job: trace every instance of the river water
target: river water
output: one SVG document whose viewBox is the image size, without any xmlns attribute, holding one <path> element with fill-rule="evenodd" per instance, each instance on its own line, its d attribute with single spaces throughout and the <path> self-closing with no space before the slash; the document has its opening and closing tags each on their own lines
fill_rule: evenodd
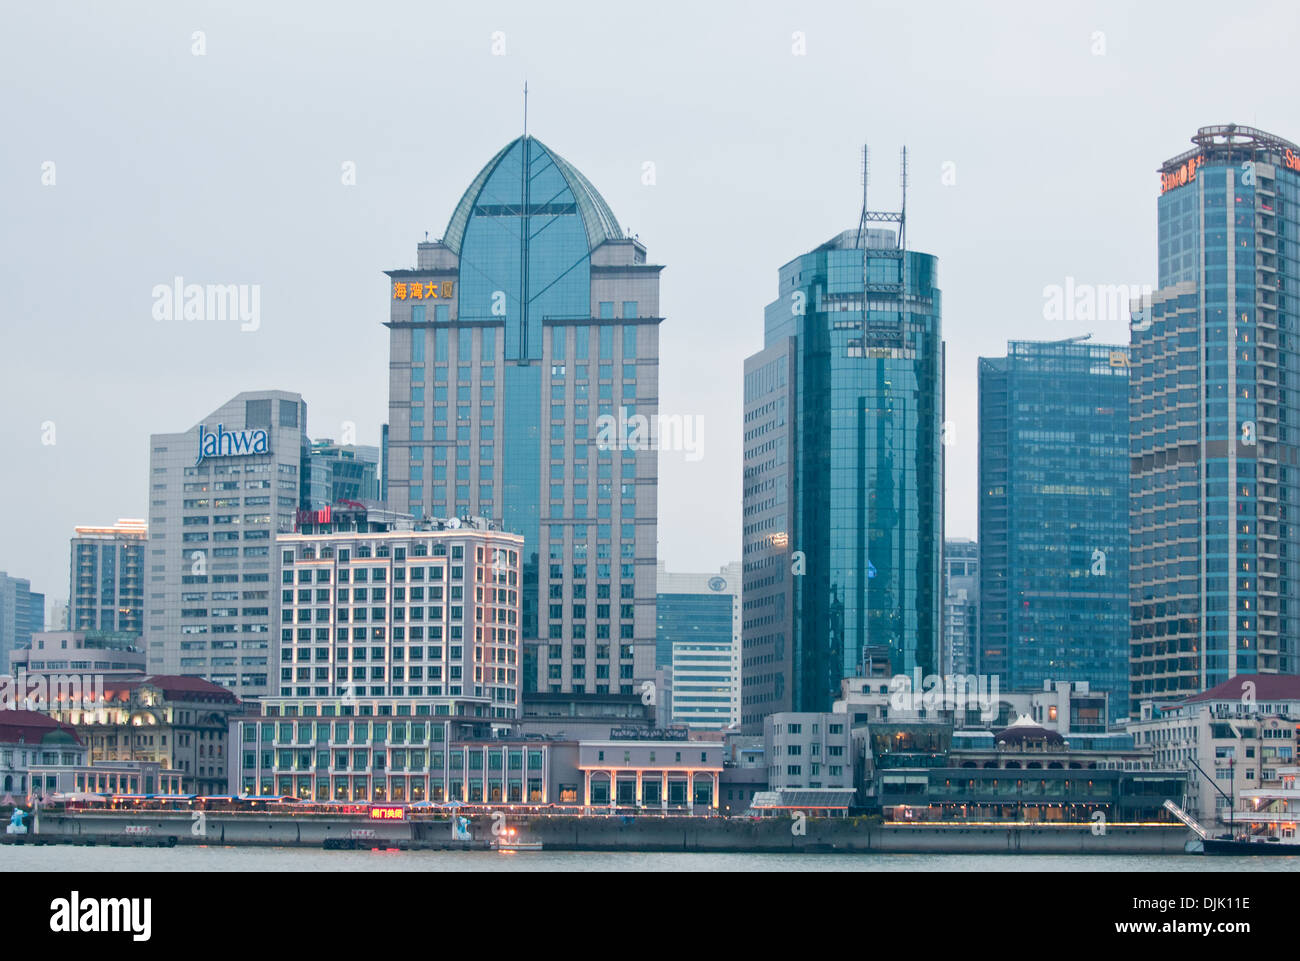
<svg viewBox="0 0 1300 961">
<path fill-rule="evenodd" d="M 394 851 L 328 851 L 313 849 L 240 847 L 113 848 L 73 846 L 7 846 L 0 847 L 0 871 L 108 871 L 242 872 L 259 871 L 524 872 L 535 871 L 576 872 L 609 871 L 688 872 L 733 871 L 760 872 L 905 872 L 928 871 L 987 872 L 1300 872 L 1300 857 L 1211 857 L 1191 855 L 970 855 L 707 853 L 570 852 Z"/>
</svg>

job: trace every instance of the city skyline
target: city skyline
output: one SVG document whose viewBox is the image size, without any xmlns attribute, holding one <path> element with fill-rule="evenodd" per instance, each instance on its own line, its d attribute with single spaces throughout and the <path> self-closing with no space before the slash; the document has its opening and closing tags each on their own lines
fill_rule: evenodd
<svg viewBox="0 0 1300 961">
<path fill-rule="evenodd" d="M 1014 339 L 1057 339 L 1091 331 L 1097 341 L 1127 341 L 1126 318 L 1045 317 L 1045 287 L 1155 284 L 1155 159 L 1179 153 L 1196 127 L 1232 121 L 1286 133 L 1285 108 L 1283 72 L 1261 56 L 1258 75 L 1279 83 L 1219 80 L 1170 103 L 1158 81 L 1221 45 L 1281 43 L 1284 6 L 1225 16 L 1216 31 L 1117 6 L 1065 13 L 1050 26 L 1006 12 L 952 10 L 920 47 L 880 44 L 880 68 L 913 71 L 931 56 L 946 56 L 973 79 L 966 90 L 926 80 L 831 124 L 857 79 L 853 46 L 890 33 L 917 35 L 915 13 L 885 7 L 837 16 L 765 5 L 745 25 L 699 10 L 697 32 L 646 26 L 634 51 L 601 53 L 630 77 L 598 92 L 584 84 L 591 65 L 562 63 L 573 42 L 543 16 L 521 8 L 493 17 L 449 11 L 438 19 L 440 69 L 474 78 L 474 96 L 443 98 L 433 118 L 396 106 L 377 116 L 361 106 L 421 77 L 421 30 L 393 39 L 360 37 L 361 53 L 389 71 L 357 81 L 322 79 L 325 92 L 311 92 L 312 56 L 341 24 L 329 8 L 307 29 L 300 18 L 269 12 L 261 33 L 217 15 L 164 14 L 107 48 L 91 40 L 114 16 L 96 11 L 35 30 L 18 10 L 18 32 L 32 34 L 9 65 L 24 76 L 46 76 L 37 62 L 69 67 L 48 85 L 32 82 L 2 111 L 24 149 L 4 157 L 6 286 L 13 291 L 12 353 L 29 359 L 5 385 L 6 494 L 44 509 L 25 512 L 0 546 L 0 566 L 59 600 L 68 539 L 76 525 L 147 512 L 139 465 L 149 434 L 191 421 L 240 390 L 297 390 L 314 405 L 311 434 L 377 445 L 385 411 L 384 340 L 375 327 L 385 265 L 408 262 L 411 238 L 435 234 L 459 190 L 489 154 L 520 132 L 522 81 L 530 82 L 530 128 L 576 163 L 664 264 L 662 411 L 707 414 L 704 458 L 660 457 L 660 555 L 674 569 L 710 569 L 736 558 L 740 539 L 740 360 L 759 345 L 754 319 L 770 296 L 771 269 L 843 228 L 842 212 L 858 206 L 860 142 L 872 143 L 872 207 L 897 205 L 897 147 L 911 148 L 910 220 L 944 267 L 948 392 L 955 442 L 948 447 L 947 536 L 974 536 L 974 360 Z M 179 277 L 186 283 L 257 286 L 258 320 L 156 320 L 154 289 Z M 358 126 L 288 127 L 260 95 L 267 86 Z M 1016 146 L 988 133 L 991 119 L 1019 106 L 1037 135 Z M 753 48 L 734 75 L 714 76 L 707 64 L 725 22 L 724 43 Z M 75 102 L 88 121 L 77 137 L 45 125 Z M 1012 277 L 1002 261 L 1010 238 L 1044 232 L 1051 238 L 1018 248 Z M 1025 66 L 1053 64 L 1043 89 L 1023 94 Z M 117 466 L 91 491 L 74 479 L 103 462 Z M 593 8 L 589 19 L 627 37 L 634 26 Z M 157 68 L 178 76 L 165 92 L 148 81 Z M 67 262 L 82 243 L 97 252 L 79 259 L 70 285 Z M 1013 43 L 1025 59 L 1002 64 L 996 51 Z M 268 76 L 269 41 L 284 61 Z M 151 380 L 130 375 L 144 365 L 162 372 Z M 103 84 L 81 82 L 97 64 Z M 702 85 L 712 111 L 697 110 Z M 610 123 L 585 123 L 598 110 Z"/>
</svg>

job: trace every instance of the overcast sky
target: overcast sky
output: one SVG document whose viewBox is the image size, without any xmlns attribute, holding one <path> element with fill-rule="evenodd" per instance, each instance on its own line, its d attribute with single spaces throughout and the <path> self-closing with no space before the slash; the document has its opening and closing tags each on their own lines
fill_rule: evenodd
<svg viewBox="0 0 1300 961">
<path fill-rule="evenodd" d="M 778 266 L 858 222 L 861 143 L 872 146 L 872 207 L 897 207 L 899 146 L 910 147 L 909 246 L 938 256 L 948 363 L 947 535 L 976 534 L 976 357 L 1004 353 L 1007 339 L 1057 339 L 1090 332 L 1098 342 L 1127 342 L 1124 318 L 1044 320 L 1045 286 L 1155 283 L 1157 164 L 1186 149 L 1197 126 L 1237 122 L 1300 140 L 1294 50 L 1300 22 L 1296 3 L 722 3 L 422 3 L 36 3 L 8 5 L 0 38 L 0 404 L 0 491 L 8 514 L 0 530 L 0 567 L 59 600 L 68 596 L 68 541 L 74 526 L 147 516 L 148 434 L 185 430 L 241 390 L 280 388 L 304 394 L 312 437 L 339 436 L 343 422 L 355 422 L 358 443 L 377 444 L 387 405 L 387 268 L 414 266 L 416 241 L 439 236 L 472 175 L 522 128 L 521 87 L 530 84 L 529 131 L 582 170 L 663 270 L 660 411 L 704 416 L 704 458 L 661 455 L 660 556 L 672 571 L 709 570 L 740 557 L 742 361 L 762 345 L 762 307 L 775 297 Z M 260 285 L 260 329 L 242 332 L 237 321 L 155 321 L 152 290 L 179 275 L 188 283 Z M 342 183 L 345 163 L 355 164 L 355 185 Z"/>
</svg>

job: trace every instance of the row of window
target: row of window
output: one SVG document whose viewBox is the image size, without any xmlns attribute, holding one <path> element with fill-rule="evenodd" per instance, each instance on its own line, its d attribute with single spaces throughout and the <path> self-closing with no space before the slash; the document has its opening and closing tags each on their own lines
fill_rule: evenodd
<svg viewBox="0 0 1300 961">
<path fill-rule="evenodd" d="M 408 750 L 379 751 L 361 750 L 335 751 L 302 751 L 278 750 L 259 754 L 247 751 L 242 758 L 244 771 L 254 771 L 258 768 L 283 771 L 367 771 L 424 771 L 427 763 L 432 770 L 444 770 L 446 758 L 451 757 L 450 769 L 458 771 L 523 771 L 525 759 L 520 752 L 512 752 L 507 761 L 497 752 L 489 753 L 485 761 L 482 753 L 470 752 L 467 760 L 457 752 L 446 754 L 440 751 Z M 543 770 L 542 756 L 539 752 L 530 752 L 527 759 L 529 771 Z"/>
</svg>

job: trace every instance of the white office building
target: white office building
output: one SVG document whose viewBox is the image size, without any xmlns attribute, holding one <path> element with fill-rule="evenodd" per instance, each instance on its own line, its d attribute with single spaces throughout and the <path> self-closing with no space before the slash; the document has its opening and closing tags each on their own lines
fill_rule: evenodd
<svg viewBox="0 0 1300 961">
<path fill-rule="evenodd" d="M 439 714 L 513 721 L 520 716 L 522 641 L 520 631 L 520 572 L 522 536 L 495 530 L 485 520 L 432 520 L 413 525 L 409 516 L 363 508 L 310 512 L 297 532 L 277 538 L 280 569 L 279 697 L 288 698 L 414 697 L 439 704 Z"/>
<path fill-rule="evenodd" d="M 276 667 L 273 640 L 277 629 L 278 565 L 273 548 L 277 532 L 292 532 L 301 500 L 303 469 L 307 457 L 306 408 L 300 394 L 281 391 L 254 391 L 241 393 L 181 433 L 151 435 L 146 603 L 144 639 L 150 673 L 198 675 L 230 689 L 243 699 L 268 694 Z"/>
</svg>

